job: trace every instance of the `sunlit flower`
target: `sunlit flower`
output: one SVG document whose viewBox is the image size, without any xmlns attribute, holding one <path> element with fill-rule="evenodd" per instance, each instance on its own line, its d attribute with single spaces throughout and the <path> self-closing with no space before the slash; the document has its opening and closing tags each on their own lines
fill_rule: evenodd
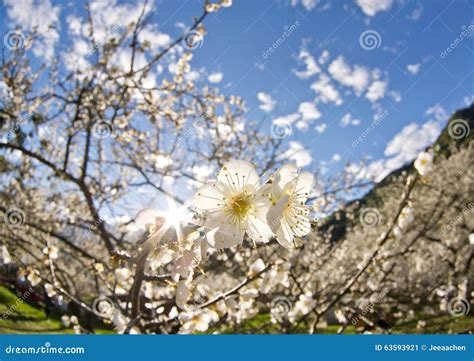
<svg viewBox="0 0 474 361">
<path fill-rule="evenodd" d="M 413 208 L 409 206 L 405 206 L 402 210 L 398 219 L 398 224 L 401 229 L 402 229 L 406 228 L 409 224 L 413 222 L 414 218 L 413 212 Z"/>
<path fill-rule="evenodd" d="M 232 5 L 233 0 L 221 0 L 220 4 L 221 4 L 222 7 L 231 7 Z"/>
<path fill-rule="evenodd" d="M 99 273 L 102 273 L 104 271 L 104 267 L 102 263 L 95 263 L 94 266 L 95 270 Z"/>
<path fill-rule="evenodd" d="M 1 248 L 1 259 L 3 264 L 5 265 L 11 263 L 12 261 L 10 254 L 6 246 L 4 244 Z"/>
<path fill-rule="evenodd" d="M 189 290 L 188 286 L 185 281 L 180 281 L 177 286 L 176 293 L 176 303 L 179 308 L 184 309 L 186 308 L 186 303 L 189 297 Z"/>
<path fill-rule="evenodd" d="M 279 285 L 289 288 L 290 286 L 289 270 L 291 266 L 290 263 L 286 262 L 281 264 L 275 265 L 269 270 L 265 274 L 263 278 L 260 291 L 265 294 L 269 292 L 273 288 Z"/>
<path fill-rule="evenodd" d="M 401 230 L 400 227 L 396 226 L 393 229 L 393 233 L 395 237 L 396 240 L 400 240 L 402 238 L 402 234 L 403 235 Z"/>
<path fill-rule="evenodd" d="M 310 293 L 308 293 L 300 295 L 298 301 L 296 301 L 293 307 L 289 313 L 288 312 L 288 317 L 291 322 L 293 322 L 300 316 L 308 314 L 314 307 L 316 303 L 316 301 L 315 301 Z"/>
<path fill-rule="evenodd" d="M 46 283 L 44 286 L 44 288 L 46 292 L 48 297 L 50 298 L 56 295 L 56 293 L 55 289 L 53 285 L 49 283 Z"/>
<path fill-rule="evenodd" d="M 27 278 L 31 285 L 34 286 L 38 285 L 41 281 L 41 278 L 39 277 L 39 273 L 37 270 L 33 270 L 28 274 Z"/>
<path fill-rule="evenodd" d="M 432 168 L 434 155 L 433 152 L 420 152 L 418 156 L 414 163 L 414 165 L 417 170 L 421 176 L 424 176 L 430 172 Z"/>
<path fill-rule="evenodd" d="M 124 333 L 128 326 L 130 322 L 130 319 L 125 316 L 120 312 L 116 311 L 113 318 L 112 322 L 117 332 L 121 334 Z M 132 327 L 129 331 L 129 334 L 136 334 L 138 333 L 136 329 Z"/>
<path fill-rule="evenodd" d="M 71 323 L 70 317 L 67 315 L 63 315 L 61 318 L 61 320 L 63 324 L 65 327 L 69 327 Z"/>
<path fill-rule="evenodd" d="M 310 232 L 311 228 L 309 217 L 310 208 L 304 205 L 308 197 L 314 179 L 313 175 L 307 172 L 299 173 L 296 165 L 285 165 L 276 172 L 271 188 L 270 199 L 272 204 L 267 216 L 267 220 L 270 228 L 276 236 L 278 242 L 283 246 L 287 248 L 292 248 L 295 246 L 294 241 L 294 237 L 301 237 L 306 235 Z"/>
<path fill-rule="evenodd" d="M 42 249 L 44 254 L 49 256 L 50 259 L 57 259 L 58 257 L 59 251 L 58 247 L 53 246 L 49 246 Z"/>
<path fill-rule="evenodd" d="M 179 319 L 182 325 L 182 326 L 179 332 L 182 333 L 203 332 L 207 331 L 210 323 L 219 321 L 219 316 L 214 310 L 208 309 L 197 309 L 192 311 L 183 313 L 179 315 Z"/>
<path fill-rule="evenodd" d="M 266 222 L 266 217 L 269 207 L 268 198 L 264 196 L 264 191 L 269 186 L 261 186 L 258 174 L 252 165 L 244 161 L 236 160 L 226 163 L 218 174 L 217 181 L 203 186 L 198 191 L 195 198 L 196 207 L 203 215 L 205 219 L 204 225 L 207 229 L 206 238 L 210 245 L 216 248 L 228 248 L 242 243 L 245 231 L 254 242 L 260 241 L 265 242 L 273 235 Z"/>
</svg>

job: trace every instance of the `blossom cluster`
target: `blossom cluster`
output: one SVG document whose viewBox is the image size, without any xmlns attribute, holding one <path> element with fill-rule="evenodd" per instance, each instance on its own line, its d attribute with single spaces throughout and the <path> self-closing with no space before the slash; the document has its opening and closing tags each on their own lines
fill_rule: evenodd
<svg viewBox="0 0 474 361">
<path fill-rule="evenodd" d="M 195 197 L 195 206 L 202 217 L 206 240 L 211 247 L 219 249 L 232 247 L 243 243 L 245 233 L 254 242 L 267 242 L 272 238 L 276 238 L 281 245 L 287 248 L 295 248 L 295 237 L 301 237 L 307 235 L 311 229 L 309 216 L 311 208 L 304 204 L 308 198 L 314 179 L 313 175 L 307 172 L 299 172 L 297 167 L 291 164 L 282 166 L 268 182 L 263 182 L 252 164 L 239 160 L 232 160 L 225 164 L 217 175 L 217 180 L 210 182 L 199 189 Z"/>
</svg>

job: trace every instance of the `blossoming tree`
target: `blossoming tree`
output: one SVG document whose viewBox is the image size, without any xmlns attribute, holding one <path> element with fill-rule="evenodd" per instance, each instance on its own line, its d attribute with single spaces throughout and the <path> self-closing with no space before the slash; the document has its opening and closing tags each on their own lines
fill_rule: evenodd
<svg viewBox="0 0 474 361">
<path fill-rule="evenodd" d="M 343 330 L 362 321 L 374 327 L 377 321 L 364 311 L 374 295 L 385 295 L 379 306 L 390 321 L 398 304 L 406 308 L 412 303 L 401 300 L 404 291 L 420 296 L 425 272 L 449 251 L 446 265 L 438 269 L 447 276 L 435 290 L 438 296 L 429 293 L 433 305 L 441 299 L 447 307 L 451 296 L 466 297 L 469 287 L 465 276 L 473 257 L 465 238 L 471 226 L 453 226 L 443 230 L 457 239 L 434 236 L 432 231 L 455 214 L 436 210 L 464 192 L 472 192 L 472 175 L 462 172 L 455 187 L 443 190 L 443 173 L 452 174 L 441 155 L 436 164 L 433 152 L 422 153 L 415 163 L 416 171 L 398 175 L 383 203 L 366 219 L 360 203 L 346 203 L 354 190 L 373 184 L 350 170 L 325 180 L 316 169 L 301 170 L 285 158 L 284 141 L 265 132 L 260 123 L 246 119 L 246 106 L 239 96 L 223 96 L 218 89 L 196 83 L 191 63 L 194 49 L 207 34 L 203 23 L 209 14 L 230 6 L 233 1 L 206 2 L 203 12 L 177 39 L 165 39 L 151 21 L 152 5 L 147 2 L 137 5 L 117 5 L 107 18 L 99 1 L 87 5 L 85 21 L 72 17 L 68 23 L 72 44 L 55 56 L 40 50 L 53 30 L 36 27 L 11 31 L 6 56 L 2 58 L 0 80 L 2 95 L 0 102 L 2 186 L 1 261 L 6 280 L 15 286 L 32 285 L 53 314 L 78 333 L 94 332 L 91 319 L 99 320 L 121 333 L 264 332 L 314 332 L 330 317 L 336 317 Z M 334 239 L 332 231 L 342 220 L 316 220 L 332 214 L 336 219 L 343 208 L 348 225 L 345 234 Z M 451 154 L 452 164 L 472 164 L 472 146 Z M 137 209 L 136 216 L 125 215 L 124 210 Z M 114 17 L 119 16 L 127 21 L 114 24 Z M 256 328 L 251 321 L 263 315 Z M 425 193 L 442 194 L 436 200 Z M 430 257 L 425 257 L 426 246 L 430 244 Z"/>
</svg>

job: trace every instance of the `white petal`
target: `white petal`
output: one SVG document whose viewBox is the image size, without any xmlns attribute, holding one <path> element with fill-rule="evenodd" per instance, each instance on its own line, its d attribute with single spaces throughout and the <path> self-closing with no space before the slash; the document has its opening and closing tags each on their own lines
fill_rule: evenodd
<svg viewBox="0 0 474 361">
<path fill-rule="evenodd" d="M 307 199 L 311 190 L 314 181 L 314 177 L 311 173 L 307 172 L 303 172 L 297 177 L 297 181 L 295 186 L 294 193 L 296 193 L 296 198 L 301 202 L 305 202 Z"/>
<path fill-rule="evenodd" d="M 270 207 L 266 217 L 269 227 L 276 235 L 277 230 L 280 228 L 284 210 L 287 205 L 287 204 L 289 197 L 288 195 L 285 195 L 275 204 Z"/>
<path fill-rule="evenodd" d="M 230 161 L 224 165 L 218 175 L 218 181 L 226 185 L 230 188 L 235 192 L 239 192 L 245 189 L 257 187 L 260 183 L 260 179 L 253 165 L 247 162 L 239 160 Z"/>
<path fill-rule="evenodd" d="M 205 185 L 198 190 L 195 196 L 195 205 L 199 210 L 204 211 L 211 211 L 218 210 L 223 208 L 225 204 L 223 198 L 225 197 L 221 190 L 215 182 Z"/>
<path fill-rule="evenodd" d="M 307 235 L 311 230 L 311 224 L 308 217 L 304 214 L 302 210 L 298 207 L 293 210 L 293 214 L 289 216 L 288 223 L 291 227 L 292 231 L 295 236 L 300 237 Z"/>
<path fill-rule="evenodd" d="M 244 232 L 239 229 L 238 225 L 230 223 L 224 223 L 206 233 L 206 239 L 210 246 L 218 249 L 223 248 L 229 248 L 239 244 L 242 244 Z"/>
<path fill-rule="evenodd" d="M 176 291 L 176 303 L 179 308 L 184 309 L 189 296 L 189 291 L 188 287 L 185 282 L 186 281 L 180 281 L 178 284 Z"/>
<path fill-rule="evenodd" d="M 298 168 L 293 164 L 289 164 L 281 167 L 275 174 L 274 179 L 272 185 L 272 193 L 275 198 L 280 198 L 283 192 L 286 185 L 298 176 Z"/>
<path fill-rule="evenodd" d="M 151 225 L 155 224 L 155 222 L 156 218 L 161 216 L 161 214 L 158 210 L 149 208 L 146 208 L 138 212 L 135 218 L 135 222 L 137 226 L 143 229 L 147 229 L 147 225 Z"/>
<path fill-rule="evenodd" d="M 294 236 L 292 231 L 287 222 L 284 218 L 282 222 L 281 226 L 277 232 L 277 237 L 276 237 L 279 244 L 286 248 L 291 249 L 295 248 L 293 240 L 294 240 Z"/>
</svg>

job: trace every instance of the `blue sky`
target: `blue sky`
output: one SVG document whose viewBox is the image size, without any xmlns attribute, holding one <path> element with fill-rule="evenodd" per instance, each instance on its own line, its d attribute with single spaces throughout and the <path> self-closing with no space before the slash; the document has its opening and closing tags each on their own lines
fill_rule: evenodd
<svg viewBox="0 0 474 361">
<path fill-rule="evenodd" d="M 306 69 L 298 57 L 301 49 L 306 49 L 316 61 L 326 49 L 330 58 L 320 68 L 326 70 L 331 63 L 341 55 L 350 67 L 361 66 L 370 71 L 376 68 L 381 72 L 380 79 L 388 83 L 385 95 L 373 103 L 361 95 L 357 96 L 351 88 L 331 79 L 331 83 L 341 94 L 342 104 L 318 102 L 316 106 L 322 115 L 303 132 L 296 129 L 288 140 L 298 140 L 310 148 L 314 160 L 329 160 L 336 153 L 353 161 L 365 153 L 376 159 L 383 157 L 386 146 L 403 128 L 411 123 L 423 124 L 436 116 L 425 113 L 431 108 L 438 107 L 438 115 L 443 121 L 442 109 L 448 114 L 471 100 L 473 85 L 472 66 L 474 58 L 473 32 L 459 43 L 451 53 L 443 59 L 439 54 L 460 35 L 463 28 L 473 24 L 474 10 L 467 1 L 392 1 L 390 7 L 369 17 L 355 1 L 322 1 L 309 11 L 301 4 L 294 6 L 284 2 L 260 1 L 237 1 L 229 11 L 223 11 L 206 23 L 209 31 L 202 48 L 196 51 L 195 64 L 204 67 L 213 59 L 218 59 L 215 69 L 224 73 L 223 84 L 229 84 L 231 90 L 244 96 L 251 110 L 248 116 L 272 118 L 295 113 L 302 102 L 314 102 L 317 95 L 310 86 L 318 80 L 319 73 L 305 79 L 296 76 L 295 71 Z M 381 122 L 374 133 L 355 149 L 350 144 L 373 120 L 374 115 L 387 110 L 388 114 Z M 376 30 L 380 35 L 380 47 L 365 51 L 359 44 L 359 35 L 366 30 Z M 301 24 L 266 60 L 261 54 L 283 34 L 285 25 L 290 26 L 297 21 Z M 258 109 L 257 92 L 269 93 L 276 102 L 274 109 L 269 115 Z M 347 113 L 360 120 L 360 125 L 341 127 L 340 121 Z M 328 126 L 320 135 L 313 128 L 324 123 Z M 263 62 L 263 67 L 254 66 Z M 401 99 L 397 103 L 397 94 Z"/>
<path fill-rule="evenodd" d="M 418 132 L 407 138 L 407 142 L 419 142 L 414 148 L 421 149 L 433 139 L 434 135 L 424 136 L 426 132 L 433 134 L 443 126 L 448 114 L 472 101 L 474 52 L 472 27 L 474 10 L 472 1 L 377 1 L 386 4 L 386 9 L 372 13 L 369 0 L 365 8 L 354 1 L 320 1 L 312 9 L 310 1 L 292 6 L 289 1 L 235 1 L 232 7 L 211 15 L 206 21 L 207 35 L 201 48 L 194 50 L 193 66 L 205 68 L 208 73 L 223 73 L 223 79 L 219 84 L 225 93 L 235 93 L 244 97 L 250 109 L 248 116 L 253 119 L 273 119 L 295 113 L 303 102 L 312 102 L 322 115 L 310 123 L 306 131 L 300 131 L 293 125 L 292 135 L 284 140 L 300 142 L 310 149 L 314 161 L 329 161 L 337 152 L 343 160 L 357 161 L 365 154 L 375 159 L 383 158 L 388 143 L 407 126 L 413 123 L 419 124 Z M 368 81 L 365 90 L 356 95 L 352 87 L 343 85 L 329 74 L 331 83 L 340 94 L 343 104 L 315 100 L 318 94 L 310 88 L 337 58 L 341 56 L 349 67 L 359 66 L 370 72 L 378 68 L 380 80 L 386 83 L 386 90 L 378 100 L 372 102 L 364 96 L 373 79 Z M 317 62 L 325 50 L 330 55 L 324 65 L 317 64 L 322 71 L 306 78 L 297 77 L 296 72 L 305 70 L 304 60 L 297 58 L 304 48 Z M 175 23 L 199 12 L 200 5 L 187 3 L 161 29 L 172 34 Z M 364 50 L 359 43 L 360 34 L 367 30 L 375 30 L 380 36 L 379 46 L 372 50 Z M 386 114 L 373 133 L 354 149 L 351 144 L 371 123 L 375 114 Z M 256 98 L 259 92 L 270 94 L 275 103 L 273 110 L 267 113 L 259 109 L 260 101 Z M 262 53 L 280 38 L 286 29 L 297 22 L 295 30 L 265 59 Z M 442 58 L 441 53 L 460 36 L 464 28 L 469 32 L 448 55 Z M 176 3 L 162 2 L 161 16 L 165 18 L 175 10 Z M 341 119 L 347 114 L 360 121 L 358 125 L 341 126 Z M 425 131 L 420 127 L 431 120 L 440 121 Z M 326 123 L 326 130 L 320 134 L 314 128 Z M 397 164 L 412 157 L 415 152 L 408 152 Z"/>
<path fill-rule="evenodd" d="M 245 100 L 249 109 L 247 119 L 264 121 L 266 131 L 280 127 L 291 128 L 291 133 L 282 140 L 293 150 L 286 154 L 299 165 L 311 170 L 321 166 L 330 174 L 341 168 L 346 161 L 357 163 L 366 156 L 368 164 L 363 170 L 379 178 L 414 158 L 418 152 L 433 142 L 446 123 L 447 117 L 455 110 L 473 102 L 474 26 L 474 1 L 470 0 L 319 0 L 234 0 L 232 6 L 208 15 L 204 23 L 208 32 L 200 47 L 193 50 L 192 65 L 199 83 L 219 86 L 225 95 L 237 94 Z M 45 0 L 5 0 L 0 10 L 3 20 L 0 29 L 3 33 L 14 26 L 29 27 L 39 24 L 50 36 L 48 44 L 64 50 L 72 46 L 74 40 L 70 35 L 71 15 L 84 22 L 83 2 L 65 2 Z M 191 23 L 191 17 L 201 15 L 204 2 L 192 0 L 184 1 L 158 0 L 153 3 L 152 19 L 157 25 L 155 39 L 161 46 L 180 35 Z M 102 0 L 104 19 L 128 3 L 123 1 Z M 48 30 L 48 24 L 56 22 L 60 26 L 57 32 Z M 358 143 L 353 143 L 369 127 L 373 128 Z M 37 57 L 48 56 L 44 50 L 37 53 Z M 353 172 L 360 170 L 360 166 L 352 165 Z M 138 2 L 129 2 L 132 8 Z"/>
</svg>

